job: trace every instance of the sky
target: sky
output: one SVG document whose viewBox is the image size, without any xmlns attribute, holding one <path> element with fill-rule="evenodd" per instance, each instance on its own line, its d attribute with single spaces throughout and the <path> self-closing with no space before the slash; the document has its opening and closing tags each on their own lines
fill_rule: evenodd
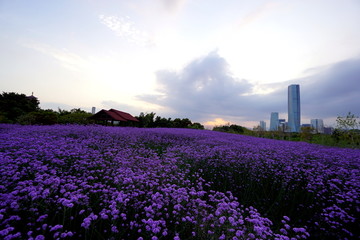
<svg viewBox="0 0 360 240">
<path fill-rule="evenodd" d="M 208 127 L 231 123 L 253 128 L 262 120 L 269 124 L 271 112 L 279 112 L 280 118 L 287 118 L 287 87 L 291 84 L 300 84 L 301 112 L 301 123 L 310 123 L 310 119 L 323 118 L 325 126 L 334 126 L 336 117 L 346 115 L 349 111 L 360 116 L 360 0 L 228 0 L 224 1 L 208 0 L 75 0 L 50 1 L 46 0 L 0 0 L 0 91 L 33 94 L 38 98 L 42 109 L 66 109 L 79 108 L 89 111 L 95 106 L 97 110 L 114 108 L 135 115 L 153 112 L 162 117 L 185 118 L 201 123 Z"/>
</svg>

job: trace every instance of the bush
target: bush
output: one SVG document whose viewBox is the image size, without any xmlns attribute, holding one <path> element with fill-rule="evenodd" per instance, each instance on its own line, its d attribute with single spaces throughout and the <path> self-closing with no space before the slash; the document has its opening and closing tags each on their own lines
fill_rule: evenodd
<svg viewBox="0 0 360 240">
<path fill-rule="evenodd" d="M 42 110 L 35 112 L 31 112 L 27 114 L 20 116 L 17 120 L 17 122 L 23 125 L 52 125 L 57 123 L 58 121 L 57 113 L 52 110 Z"/>
<path fill-rule="evenodd" d="M 245 127 L 233 124 L 231 125 L 227 125 L 215 127 L 214 126 L 213 131 L 227 132 L 230 133 L 245 134 L 243 133 L 248 132 L 251 131 L 245 128 Z"/>
</svg>

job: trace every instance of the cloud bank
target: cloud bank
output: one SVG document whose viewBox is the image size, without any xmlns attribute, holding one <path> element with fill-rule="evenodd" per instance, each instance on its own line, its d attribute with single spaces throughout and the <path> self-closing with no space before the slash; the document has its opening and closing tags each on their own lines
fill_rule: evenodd
<svg viewBox="0 0 360 240">
<path fill-rule="evenodd" d="M 256 86 L 248 81 L 234 77 L 229 70 L 229 64 L 215 51 L 203 57 L 194 60 L 188 64 L 180 71 L 161 70 L 156 73 L 159 94 L 137 96 L 140 100 L 159 105 L 171 110 L 170 114 L 175 117 L 188 117 L 195 121 L 207 121 L 220 117 L 224 119 L 234 119 L 240 121 L 250 121 L 269 120 L 271 112 L 279 112 L 287 115 L 287 86 L 294 83 L 300 84 L 302 118 L 331 118 L 350 111 L 359 114 L 360 78 L 360 59 L 351 59 L 328 66 L 317 73 L 306 78 L 290 80 L 285 82 Z M 255 88 L 272 89 L 268 94 L 260 94 L 255 92 Z"/>
<path fill-rule="evenodd" d="M 258 115 L 259 109 L 265 110 L 267 105 L 269 105 L 270 101 L 265 101 L 264 104 L 260 105 L 261 99 L 264 99 L 262 95 L 257 96 L 252 93 L 254 86 L 246 80 L 234 77 L 229 70 L 229 66 L 225 59 L 220 56 L 216 50 L 205 56 L 191 62 L 179 72 L 164 70 L 156 72 L 157 82 L 159 86 L 158 95 L 147 95 L 137 96 L 140 100 L 157 104 L 168 108 L 172 110 L 179 116 L 189 116 L 198 120 L 202 120 L 209 119 L 209 116 L 218 116 L 245 117 L 251 115 Z M 271 101 L 277 101 L 275 96 Z M 256 110 L 255 105 L 259 105 L 257 109 Z"/>
</svg>

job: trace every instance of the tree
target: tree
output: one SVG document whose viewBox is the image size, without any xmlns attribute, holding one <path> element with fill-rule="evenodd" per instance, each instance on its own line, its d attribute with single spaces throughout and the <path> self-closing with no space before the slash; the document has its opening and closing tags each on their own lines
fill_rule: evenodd
<svg viewBox="0 0 360 240">
<path fill-rule="evenodd" d="M 229 128 L 236 133 L 244 133 L 245 131 L 245 127 L 233 124 L 229 126 Z"/>
<path fill-rule="evenodd" d="M 352 130 L 358 128 L 360 124 L 360 119 L 359 121 L 357 120 L 358 116 L 356 116 L 350 112 L 348 112 L 348 113 L 345 117 L 339 116 L 338 116 L 336 120 L 338 129 L 347 131 Z"/>
<path fill-rule="evenodd" d="M 59 115 L 58 119 L 58 123 L 63 124 L 85 124 L 89 122 L 88 117 L 92 116 L 92 114 L 80 109 L 81 108 L 75 108 L 69 111 L 59 109 L 58 113 Z"/>
<path fill-rule="evenodd" d="M 342 139 L 348 142 L 350 141 L 350 144 L 355 145 L 355 142 L 358 146 L 359 144 L 360 139 L 360 135 L 357 129 L 359 128 L 360 124 L 360 120 L 358 120 L 359 117 L 354 114 L 350 112 L 345 116 L 338 116 L 336 120 L 337 124 L 337 128 L 334 132 L 333 134 L 335 139 L 337 138 Z"/>
<path fill-rule="evenodd" d="M 300 139 L 303 140 L 310 142 L 311 142 L 312 138 L 313 138 L 313 134 L 311 133 L 315 130 L 313 128 L 309 126 L 306 126 L 301 128 Z"/>
<path fill-rule="evenodd" d="M 154 118 L 156 114 L 156 113 L 153 112 L 144 114 L 142 111 L 139 116 L 135 117 L 139 120 L 139 127 L 141 127 L 150 128 L 155 126 L 154 122 Z"/>
<path fill-rule="evenodd" d="M 173 126 L 172 123 L 172 122 L 171 118 L 165 119 L 167 118 L 163 118 L 159 116 L 156 116 L 154 124 L 156 126 L 154 127 L 170 128 Z"/>
<path fill-rule="evenodd" d="M 34 125 L 32 124 L 41 125 L 52 125 L 57 123 L 58 119 L 57 117 L 58 117 L 56 112 L 50 109 L 44 110 L 41 109 L 41 110 L 34 112 L 32 112 L 22 115 L 18 118 L 18 122 L 21 124 L 28 125 Z"/>
<path fill-rule="evenodd" d="M 173 120 L 173 127 L 176 128 L 189 128 L 187 127 L 191 126 L 192 122 L 187 118 L 179 119 L 181 118 L 177 118 Z"/>
<path fill-rule="evenodd" d="M 260 137 L 264 137 L 266 131 L 259 125 L 253 127 L 253 133 L 256 135 L 254 136 Z"/>
<path fill-rule="evenodd" d="M 2 122 L 15 123 L 20 116 L 31 112 L 35 112 L 40 110 L 39 106 L 39 102 L 37 98 L 33 96 L 28 97 L 24 94 L 20 94 L 13 92 L 3 92 L 0 96 L 0 121 Z"/>
<path fill-rule="evenodd" d="M 244 134 L 246 130 L 246 128 L 242 126 L 233 124 L 231 125 L 217 126 L 213 128 L 213 131 L 227 132 L 231 133 Z"/>
<path fill-rule="evenodd" d="M 203 125 L 197 122 L 192 123 L 189 127 L 190 128 L 197 129 L 201 129 L 201 130 L 205 129 Z"/>
<path fill-rule="evenodd" d="M 170 118 L 165 118 L 158 116 L 155 117 L 156 114 L 152 112 L 144 114 L 146 113 L 141 112 L 139 116 L 135 117 L 139 120 L 138 127 L 151 128 L 155 127 L 170 128 L 187 128 L 200 129 L 204 129 L 204 126 L 199 123 L 193 123 L 187 118 L 176 118 L 173 120 Z"/>
</svg>

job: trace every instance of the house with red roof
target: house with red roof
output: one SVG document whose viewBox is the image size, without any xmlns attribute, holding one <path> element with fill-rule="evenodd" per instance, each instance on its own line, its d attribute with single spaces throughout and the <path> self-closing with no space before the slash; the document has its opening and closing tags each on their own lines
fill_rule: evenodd
<svg viewBox="0 0 360 240">
<path fill-rule="evenodd" d="M 97 123 L 104 123 L 102 124 L 107 125 L 109 124 L 114 125 L 129 126 L 129 125 L 133 126 L 135 122 L 139 122 L 139 120 L 131 115 L 131 114 L 114 109 L 107 110 L 103 109 L 102 110 L 98 112 L 90 117 L 88 119 L 93 120 Z"/>
</svg>

